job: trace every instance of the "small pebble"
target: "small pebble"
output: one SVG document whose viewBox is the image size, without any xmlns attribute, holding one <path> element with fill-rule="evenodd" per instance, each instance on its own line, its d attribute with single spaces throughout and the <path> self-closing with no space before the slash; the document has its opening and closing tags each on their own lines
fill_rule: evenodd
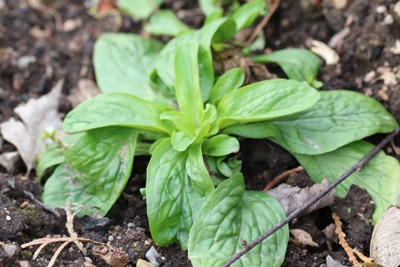
<svg viewBox="0 0 400 267">
<path fill-rule="evenodd" d="M 393 8 L 393 10 L 398 17 L 400 17 L 400 1 L 396 2 L 396 3 Z"/>
<path fill-rule="evenodd" d="M 348 0 L 333 0 L 333 4 L 336 9 L 343 9 L 347 6 L 348 2 Z"/>
<path fill-rule="evenodd" d="M 128 223 L 127 226 L 129 228 L 134 228 L 135 226 L 135 224 L 133 223 Z"/>
<path fill-rule="evenodd" d="M 145 261 L 146 260 L 139 259 L 137 262 L 136 267 L 154 267 L 154 265 L 149 262 Z"/>
<path fill-rule="evenodd" d="M 160 265 L 158 261 L 158 260 L 160 257 L 159 253 L 158 252 L 155 248 L 154 246 L 150 246 L 152 247 L 147 251 L 145 255 L 147 260 L 149 260 L 154 266 L 155 267 L 159 267 Z"/>
<path fill-rule="evenodd" d="M 112 242 L 113 240 L 114 242 L 114 236 L 110 235 L 109 237 L 108 235 L 108 241 Z"/>
<path fill-rule="evenodd" d="M 394 20 L 392 15 L 391 14 L 387 14 L 384 18 L 382 22 L 383 25 L 389 25 L 393 24 Z"/>
<path fill-rule="evenodd" d="M 6 218 L 7 221 L 10 221 L 11 220 L 11 216 L 7 215 Z"/>
<path fill-rule="evenodd" d="M 380 5 L 376 7 L 376 12 L 380 14 L 382 14 L 386 12 L 387 10 L 386 6 L 382 5 Z"/>
<path fill-rule="evenodd" d="M 17 64 L 18 68 L 22 69 L 26 69 L 29 65 L 30 63 L 34 63 L 36 61 L 36 57 L 29 55 L 25 55 L 27 56 L 23 56 L 18 59 Z"/>
<path fill-rule="evenodd" d="M 369 72 L 365 75 L 363 81 L 364 79 L 364 82 L 368 83 L 372 81 L 376 76 L 376 72 L 373 70 Z"/>
</svg>

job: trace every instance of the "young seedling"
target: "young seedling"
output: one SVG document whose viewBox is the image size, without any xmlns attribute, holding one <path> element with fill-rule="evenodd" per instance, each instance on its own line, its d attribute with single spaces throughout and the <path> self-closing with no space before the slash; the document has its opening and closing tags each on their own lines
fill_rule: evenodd
<svg viewBox="0 0 400 267">
<path fill-rule="evenodd" d="M 236 32 L 254 20 L 254 9 L 248 13 L 241 13 L 233 19 L 227 18 L 210 19 L 201 29 L 190 31 L 171 40 L 167 45 L 132 34 L 105 34 L 97 41 L 94 53 L 95 70 L 98 83 L 104 93 L 82 103 L 66 116 L 63 126 L 70 135 L 61 142 L 66 149 L 60 153 L 63 160 L 46 182 L 43 197 L 44 203 L 62 207 L 66 201 L 81 203 L 89 207 L 79 215 L 96 214 L 105 215 L 121 194 L 129 178 L 135 155 L 150 154 L 151 158 L 147 168 L 146 188 L 142 191 L 146 198 L 150 230 L 155 241 L 160 244 L 178 243 L 187 250 L 194 266 L 219 266 L 242 248 L 241 240 L 253 240 L 285 217 L 282 209 L 276 200 L 267 194 L 246 190 L 239 162 L 228 157 L 240 150 L 238 138 L 268 138 L 285 148 L 295 156 L 316 182 L 326 176 L 334 180 L 343 169 L 357 161 L 368 152 L 371 145 L 358 140 L 378 132 L 389 132 L 398 127 L 395 119 L 375 100 L 358 93 L 344 90 L 318 91 L 314 88 L 321 85 L 315 80 L 320 63 L 319 58 L 307 50 L 293 49 L 253 58 L 258 62 L 279 64 L 290 79 L 272 79 L 243 86 L 244 72 L 236 67 L 224 73 L 216 73 L 213 67 L 213 51 L 224 47 L 224 41 L 232 39 Z M 385 208 L 395 202 L 400 193 L 400 186 L 387 170 L 400 169 L 399 164 L 382 154 L 361 173 L 356 175 L 338 190 L 339 195 L 344 195 L 352 182 L 370 191 L 378 207 L 373 219 L 380 216 Z M 286 225 L 240 260 L 240 266 L 280 266 L 284 258 L 289 234 Z M 207 167 L 211 167 L 216 176 L 212 178 Z M 394 185 L 389 188 L 381 185 L 386 182 Z M 375 180 L 376 176 L 382 177 L 379 183 Z"/>
</svg>

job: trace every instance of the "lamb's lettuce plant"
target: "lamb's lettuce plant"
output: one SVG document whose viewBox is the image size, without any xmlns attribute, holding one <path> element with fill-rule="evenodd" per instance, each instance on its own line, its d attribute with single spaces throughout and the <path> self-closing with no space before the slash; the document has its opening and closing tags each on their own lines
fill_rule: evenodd
<svg viewBox="0 0 400 267">
<path fill-rule="evenodd" d="M 214 73 L 212 50 L 223 49 L 225 40 L 231 40 L 239 29 L 253 18 L 238 26 L 233 19 L 224 17 L 211 20 L 200 29 L 187 32 L 173 39 L 167 45 L 132 34 L 112 33 L 101 36 L 95 45 L 94 59 L 97 81 L 103 93 L 82 103 L 66 116 L 63 127 L 70 135 L 62 141 L 65 150 L 58 154 L 58 165 L 44 186 L 43 201 L 53 206 L 64 206 L 66 201 L 79 203 L 85 207 L 79 214 L 106 214 L 121 194 L 129 178 L 135 155 L 151 154 L 147 172 L 146 188 L 142 192 L 146 196 L 148 219 L 153 239 L 160 244 L 179 243 L 183 249 L 187 249 L 194 266 L 218 266 L 240 249 L 242 240 L 252 240 L 286 216 L 277 201 L 266 194 L 246 190 L 239 161 L 228 157 L 239 151 L 238 137 L 255 138 L 267 138 L 281 145 L 294 155 L 316 181 L 327 175 L 333 180 L 346 166 L 355 162 L 369 149 L 370 144 L 358 140 L 379 132 L 389 132 L 397 127 L 396 121 L 378 102 L 359 93 L 342 90 L 321 92 L 316 89 L 320 84 L 315 80 L 320 60 L 308 50 L 293 49 L 254 58 L 259 62 L 279 64 L 290 79 L 275 79 L 244 85 L 245 75 L 241 69 L 234 68 L 224 73 Z M 385 200 L 376 203 L 379 207 L 374 218 L 378 218 L 386 207 L 396 202 L 400 192 L 400 186 L 386 168 L 377 167 L 383 162 L 391 166 L 390 173 L 399 173 L 400 165 L 381 153 L 368 169 L 349 180 L 339 192 L 343 196 L 351 182 L 370 190 L 375 201 L 378 196 Z M 243 257 L 236 266 L 280 266 L 284 258 L 288 237 L 288 227 L 283 228 Z M 388 190 L 381 181 L 393 184 L 388 195 Z M 378 183 L 373 177 L 378 174 L 381 179 Z M 53 151 L 47 155 L 55 156 Z"/>
</svg>

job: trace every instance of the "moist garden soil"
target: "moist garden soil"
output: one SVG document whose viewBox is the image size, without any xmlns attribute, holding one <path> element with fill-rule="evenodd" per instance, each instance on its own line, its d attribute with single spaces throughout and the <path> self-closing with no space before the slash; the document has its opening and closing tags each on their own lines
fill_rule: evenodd
<svg viewBox="0 0 400 267">
<path fill-rule="evenodd" d="M 55 9 L 60 15 L 65 28 L 57 30 L 54 18 L 47 9 L 33 8 L 38 1 L 0 0 L 0 123 L 16 116 L 13 109 L 19 104 L 48 93 L 60 78 L 65 78 L 59 112 L 65 115 L 72 107 L 67 97 L 83 78 L 95 81 L 91 59 L 94 42 L 102 33 L 113 31 L 143 33 L 139 22 L 123 16 L 119 26 L 117 16 L 95 17 L 89 15 L 83 1 L 64 1 L 58 0 L 43 2 L 46 6 Z M 306 47 L 312 38 L 326 43 L 347 25 L 351 31 L 336 45 L 341 59 L 336 65 L 322 67 L 318 79 L 324 82 L 322 90 L 345 89 L 355 90 L 373 97 L 382 103 L 399 121 L 400 117 L 399 86 L 396 80 L 390 83 L 386 80 L 377 78 L 387 71 L 399 71 L 400 57 L 390 50 L 400 38 L 400 20 L 393 8 L 396 1 L 381 0 L 367 1 L 362 0 L 346 1 L 314 1 L 282 0 L 277 11 L 264 29 L 266 40 L 266 50 L 272 51 L 290 47 Z M 36 260 L 32 259 L 36 247 L 21 249 L 20 245 L 39 238 L 69 236 L 65 226 L 66 212 L 58 208 L 59 216 L 43 208 L 29 193 L 39 200 L 43 187 L 36 180 L 34 172 L 27 177 L 23 163 L 19 162 L 11 174 L 0 167 L 0 266 L 46 266 L 60 244 L 51 244 L 42 251 Z M 132 267 L 140 259 L 145 259 L 145 254 L 153 245 L 161 256 L 158 260 L 162 266 L 191 266 L 187 253 L 175 245 L 160 247 L 152 241 L 148 228 L 145 201 L 138 190 L 145 185 L 145 168 L 149 158 L 141 157 L 135 159 L 132 176 L 124 192 L 105 219 L 74 218 L 74 229 L 78 236 L 109 244 L 128 253 Z M 301 217 L 291 222 L 290 228 L 304 229 L 319 246 L 307 246 L 293 240 L 289 242 L 284 266 L 320 266 L 325 263 L 328 255 L 342 264 L 351 266 L 343 249 L 334 238 L 327 237 L 322 231 L 333 222 L 331 214 L 334 210 L 340 217 L 350 246 L 368 255 L 372 229 L 371 218 L 375 206 L 367 192 L 353 186 L 345 199 L 335 199 L 334 205 Z M 294 158 L 281 148 L 265 140 L 242 140 L 241 152 L 237 155 L 242 161 L 248 189 L 261 190 L 271 179 L 284 171 L 299 166 Z M 194 27 L 199 26 L 203 19 L 195 1 L 165 1 L 164 7 L 172 10 L 186 23 Z M 74 244 L 66 247 L 57 259 L 56 266 L 84 266 L 85 258 Z M 312 184 L 305 173 L 298 173 L 287 179 L 287 183 L 304 187 Z M 105 262 L 93 253 L 93 244 L 83 243 L 94 266 L 107 266 Z M 14 147 L 5 141 L 1 141 L 0 152 L 13 151 Z M 395 157 L 394 149 L 400 140 L 396 140 L 385 151 Z M 6 245 L 16 248 L 15 252 L 5 251 Z M 378 142 L 382 136 L 370 137 L 371 142 Z M 341 2 L 348 4 L 341 8 L 336 7 Z M 392 15 L 392 23 L 387 18 L 388 14 Z"/>
</svg>

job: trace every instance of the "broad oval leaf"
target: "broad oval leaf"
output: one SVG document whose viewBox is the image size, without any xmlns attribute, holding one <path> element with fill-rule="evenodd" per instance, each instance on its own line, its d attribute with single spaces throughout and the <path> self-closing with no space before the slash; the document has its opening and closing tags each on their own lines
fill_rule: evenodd
<svg viewBox="0 0 400 267">
<path fill-rule="evenodd" d="M 232 68 L 219 77 L 212 89 L 211 92 L 210 97 L 208 102 L 212 104 L 217 104 L 220 99 L 232 91 L 238 88 L 242 85 L 245 80 L 245 76 L 243 70 L 240 68 Z"/>
<path fill-rule="evenodd" d="M 52 147 L 47 147 L 38 155 L 36 167 L 37 180 L 40 182 L 46 170 L 47 170 L 52 167 L 55 167 L 65 161 L 65 158 L 60 148 L 55 145 L 50 146 Z"/>
<path fill-rule="evenodd" d="M 255 0 L 246 3 L 241 6 L 233 13 L 232 18 L 235 20 L 236 24 L 236 31 L 238 31 L 244 28 L 251 26 L 257 17 L 265 15 L 268 13 L 268 9 L 266 6 L 266 2 L 263 0 Z"/>
<path fill-rule="evenodd" d="M 275 63 L 279 65 L 283 70 L 289 79 L 294 79 L 300 81 L 305 81 L 310 84 L 314 84 L 321 62 L 318 56 L 317 56 L 309 50 L 296 48 L 289 49 L 285 49 L 276 51 L 269 54 L 259 55 L 252 58 L 254 62 L 259 63 Z"/>
<path fill-rule="evenodd" d="M 220 134 L 209 139 L 205 139 L 203 142 L 202 146 L 203 152 L 205 155 L 212 156 L 224 156 L 229 154 L 238 152 L 240 146 L 239 142 L 236 138 L 226 135 L 224 135 Z"/>
<path fill-rule="evenodd" d="M 144 29 L 148 32 L 154 35 L 158 35 L 177 36 L 192 30 L 185 24 L 180 21 L 172 11 L 168 10 L 159 10 L 158 12 L 151 16 L 149 22 Z"/>
<path fill-rule="evenodd" d="M 156 59 L 164 44 L 154 40 L 144 38 L 138 35 L 121 33 L 108 33 L 101 35 L 95 44 L 93 59 L 96 79 L 99 87 L 104 93 L 111 92 L 125 92 L 153 101 L 164 103 L 169 102 L 167 98 L 163 96 L 162 92 L 156 92 L 150 87 L 149 77 L 155 66 Z"/>
<path fill-rule="evenodd" d="M 369 192 L 376 206 L 372 221 L 376 223 L 382 214 L 392 205 L 397 205 L 400 198 L 400 163 L 394 158 L 386 155 L 382 152 L 378 152 L 380 153 L 362 167 L 362 170 L 353 174 L 336 187 L 336 194 L 340 197 L 344 197 L 348 192 L 351 185 L 355 184 Z M 347 145 L 331 152 L 319 155 L 315 155 L 293 154 L 296 158 L 307 171 L 313 181 L 319 183 L 326 177 L 332 182 L 347 171 L 369 152 L 375 147 L 371 144 L 364 141 L 359 141 Z"/>
<path fill-rule="evenodd" d="M 368 97 L 356 92 L 341 90 L 335 91 L 327 91 L 321 92 L 321 100 L 311 108 L 302 112 L 263 123 L 233 126 L 227 129 L 225 133 L 235 134 L 251 138 L 268 138 L 279 144 L 288 150 L 293 153 L 310 154 L 320 154 L 332 151 L 344 145 L 377 133 L 384 133 L 389 132 L 397 128 L 397 123 L 393 116 L 387 112 L 385 108 L 378 102 L 372 98 Z"/>
<path fill-rule="evenodd" d="M 244 179 L 242 174 L 234 176 L 223 182 L 219 186 L 209 197 L 196 219 L 190 232 L 188 254 L 194 267 L 220 266 L 236 253 L 243 249 L 243 240 L 248 241 L 252 241 L 268 230 L 274 225 L 283 219 L 285 215 L 280 205 L 275 199 L 268 195 L 260 192 L 249 191 L 245 191 Z M 284 259 L 289 235 L 287 224 L 273 235 L 251 250 L 230 266 L 280 266 Z"/>
<path fill-rule="evenodd" d="M 68 132 L 76 132 L 109 126 L 122 126 L 135 128 L 163 133 L 168 133 L 170 126 L 159 118 L 161 113 L 170 109 L 127 93 L 108 93 L 96 96 L 82 103 L 66 115 L 63 125 L 63 129 Z"/>
<path fill-rule="evenodd" d="M 64 207 L 67 201 L 76 204 L 81 204 L 84 208 L 79 214 L 80 216 L 98 214 L 104 217 L 109 210 L 119 197 L 123 190 L 130 176 L 133 163 L 136 141 L 138 135 L 136 131 L 128 128 L 112 127 L 93 130 L 86 133 L 79 138 L 75 146 L 71 147 L 66 154 L 66 156 L 73 166 L 69 164 L 60 164 L 50 178 L 46 181 L 42 198 L 44 202 L 52 207 Z M 74 168 L 75 165 L 78 169 Z"/>
<path fill-rule="evenodd" d="M 212 42 L 217 42 L 229 39 L 233 37 L 235 33 L 235 24 L 233 20 L 225 18 L 220 18 L 206 25 L 199 30 L 186 34 L 182 35 L 171 40 L 162 51 L 156 62 L 156 72 L 170 90 L 174 91 L 175 74 L 174 69 L 169 66 L 174 66 L 175 56 L 177 48 L 195 41 L 202 47 L 201 50 L 202 58 L 199 57 L 199 65 L 203 65 L 206 70 L 204 74 L 206 77 L 199 77 L 204 80 L 207 77 L 212 80 L 214 79 L 213 73 L 210 73 L 210 67 L 212 70 L 212 63 L 211 46 Z M 209 88 L 200 88 L 204 91 L 210 91 L 211 87 Z M 203 81 L 202 83 L 206 85 L 211 83 Z M 208 98 L 204 97 L 203 102 Z M 208 96 L 205 92 L 204 96 Z M 186 75 L 185 73 L 180 75 Z"/>
<path fill-rule="evenodd" d="M 117 4 L 119 9 L 123 12 L 135 19 L 145 19 L 153 13 L 163 2 L 163 0 L 145 0 L 147 1 L 139 0 L 117 0 Z"/>
<path fill-rule="evenodd" d="M 244 123 L 263 121 L 268 120 L 296 113 L 312 107 L 320 98 L 318 91 L 308 85 L 304 82 L 300 82 L 293 80 L 277 79 L 255 83 L 236 89 L 221 99 L 217 108 L 220 126 L 220 128 L 224 128 L 228 126 L 239 122 Z"/>
<path fill-rule="evenodd" d="M 204 185 L 212 183 L 206 179 L 201 187 L 197 186 L 199 180 L 203 176 L 196 176 L 194 181 L 189 175 L 197 173 L 192 170 L 196 166 L 191 167 L 192 171 L 187 169 L 188 161 L 198 162 L 193 156 L 189 156 L 189 151 L 180 152 L 174 149 L 169 138 L 163 140 L 158 142 L 157 146 L 152 150 L 153 154 L 147 168 L 146 194 L 147 200 L 147 213 L 149 221 L 150 230 L 154 241 L 161 245 L 173 243 L 179 243 L 183 249 L 187 248 L 189 232 L 198 213 L 205 202 L 209 192 L 203 190 Z"/>
<path fill-rule="evenodd" d="M 186 150 L 189 146 L 190 145 L 195 141 L 196 137 L 194 136 L 192 136 L 186 132 L 178 131 L 174 131 L 171 136 L 171 143 L 173 146 L 177 151 L 182 151 Z"/>
</svg>

